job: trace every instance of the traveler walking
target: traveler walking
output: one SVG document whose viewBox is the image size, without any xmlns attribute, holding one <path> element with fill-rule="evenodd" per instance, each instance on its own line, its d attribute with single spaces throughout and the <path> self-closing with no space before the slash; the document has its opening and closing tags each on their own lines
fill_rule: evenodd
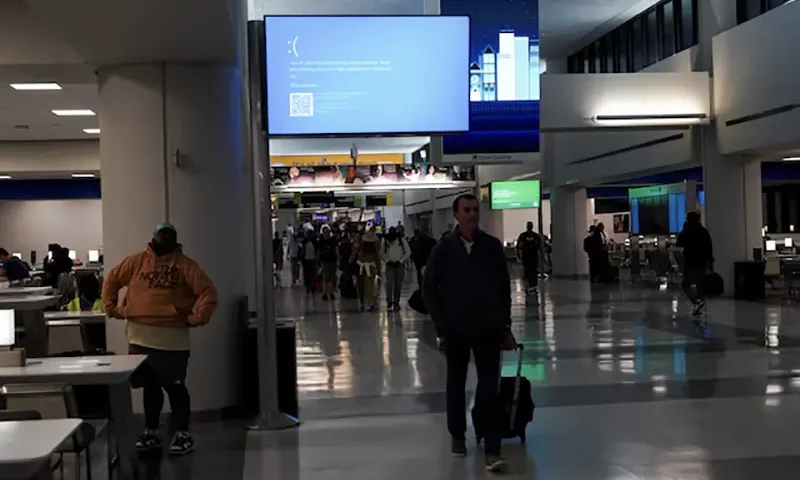
<svg viewBox="0 0 800 480">
<path fill-rule="evenodd" d="M 190 352 L 190 337 L 189 328 L 204 325 L 210 321 L 217 304 L 217 293 L 212 282 L 195 261 L 182 253 L 175 227 L 165 222 L 156 227 L 151 241 L 145 251 L 128 257 L 110 271 L 103 282 L 102 299 L 106 315 L 112 318 L 125 319 L 130 354 L 148 355 L 146 360 L 131 377 L 132 388 L 143 388 L 143 402 L 146 428 L 135 444 L 138 450 L 161 449 L 161 439 L 158 432 L 165 390 L 169 399 L 175 433 L 169 449 L 170 455 L 183 455 L 193 451 L 195 443 L 189 432 L 191 407 L 189 393 L 185 381 Z M 121 305 L 118 304 L 118 292 L 127 286 L 127 292 Z"/>
<path fill-rule="evenodd" d="M 319 258 L 322 268 L 323 300 L 334 300 L 337 283 L 338 257 L 338 241 L 333 235 L 330 227 L 326 225 L 322 227 L 322 237 L 319 243 Z"/>
<path fill-rule="evenodd" d="M 540 252 L 542 245 L 541 238 L 539 234 L 533 231 L 533 222 L 527 222 L 526 230 L 519 235 L 516 246 L 517 256 L 523 266 L 523 275 L 527 285 L 527 289 L 529 293 L 534 291 L 538 288 L 538 283 Z"/>
<path fill-rule="evenodd" d="M 447 362 L 447 413 L 448 429 L 452 437 L 452 453 L 458 456 L 466 455 L 466 414 L 465 391 L 470 354 L 474 355 L 478 381 L 475 401 L 486 414 L 482 415 L 480 429 L 485 438 L 485 468 L 491 472 L 505 472 L 508 466 L 501 454 L 502 411 L 498 389 L 501 349 L 512 349 L 517 346 L 511 331 L 511 297 L 510 280 L 502 243 L 496 238 L 479 230 L 479 203 L 475 195 L 465 194 L 457 197 L 452 205 L 458 227 L 434 248 L 428 261 L 424 281 L 423 294 L 441 341 L 445 342 Z"/>
<path fill-rule="evenodd" d="M 422 289 L 423 281 L 423 270 L 433 249 L 436 245 L 437 241 L 429 235 L 427 231 L 423 229 L 416 236 L 412 248 L 412 260 L 416 269 L 418 287 Z"/>
<path fill-rule="evenodd" d="M 706 305 L 705 278 L 708 271 L 713 269 L 714 258 L 712 240 L 708 231 L 701 223 L 700 213 L 694 212 L 689 212 L 682 230 L 677 239 L 677 246 L 683 249 L 683 271 L 682 288 L 693 305 L 693 316 L 702 316 Z"/>
<path fill-rule="evenodd" d="M 400 299 L 401 291 L 405 274 L 405 265 L 411 255 L 411 249 L 407 242 L 395 227 L 391 227 L 384 238 L 381 250 L 381 257 L 385 264 L 387 307 L 387 311 L 400 311 Z"/>
<path fill-rule="evenodd" d="M 353 253 L 353 259 L 356 263 L 358 267 L 358 289 L 360 305 L 361 310 L 374 311 L 376 306 L 375 293 L 375 287 L 380 266 L 379 240 L 373 231 L 367 230 L 361 237 L 356 248 Z"/>
</svg>

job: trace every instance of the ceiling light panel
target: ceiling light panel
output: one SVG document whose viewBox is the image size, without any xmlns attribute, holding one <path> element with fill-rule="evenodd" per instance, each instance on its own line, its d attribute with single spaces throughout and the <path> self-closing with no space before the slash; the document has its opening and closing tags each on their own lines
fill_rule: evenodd
<svg viewBox="0 0 800 480">
<path fill-rule="evenodd" d="M 52 111 L 52 113 L 57 116 L 96 116 L 95 112 L 89 109 L 57 109 Z"/>
<path fill-rule="evenodd" d="M 95 175 L 91 173 L 74 173 L 70 176 L 73 178 L 95 178 Z"/>
<path fill-rule="evenodd" d="M 11 88 L 20 91 L 47 91 L 62 90 L 62 87 L 57 83 L 50 82 L 50 83 L 10 83 Z"/>
<path fill-rule="evenodd" d="M 98 128 L 87 128 L 83 129 L 83 132 L 87 134 L 98 134 L 100 133 L 100 129 Z"/>
</svg>

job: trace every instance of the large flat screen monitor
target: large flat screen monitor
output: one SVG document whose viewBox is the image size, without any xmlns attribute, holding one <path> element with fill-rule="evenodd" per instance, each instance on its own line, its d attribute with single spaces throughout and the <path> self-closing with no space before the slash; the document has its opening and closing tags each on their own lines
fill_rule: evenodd
<svg viewBox="0 0 800 480">
<path fill-rule="evenodd" d="M 469 131 L 469 91 L 464 87 L 469 70 L 470 20 L 468 16 L 265 16 L 266 122 L 269 136 L 286 136 L 453 133 Z"/>
<path fill-rule="evenodd" d="M 455 162 L 461 161 L 454 156 L 463 155 L 467 161 L 474 154 L 509 154 L 539 151 L 540 60 L 539 49 L 539 0 L 440 0 L 441 13 L 447 15 L 471 15 L 471 33 L 469 64 L 469 72 L 465 74 L 459 87 L 470 93 L 470 130 L 467 134 L 443 136 L 442 151 Z"/>
<path fill-rule="evenodd" d="M 538 208 L 540 204 L 541 185 L 539 180 L 522 180 L 518 181 L 492 182 L 490 186 L 491 209 L 496 210 L 530 208 Z"/>
</svg>

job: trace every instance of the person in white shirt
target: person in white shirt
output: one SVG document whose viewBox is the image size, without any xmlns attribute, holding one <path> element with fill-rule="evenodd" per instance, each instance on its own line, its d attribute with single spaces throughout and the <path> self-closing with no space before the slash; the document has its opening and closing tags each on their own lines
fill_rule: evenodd
<svg viewBox="0 0 800 480">
<path fill-rule="evenodd" d="M 408 243 L 395 227 L 391 227 L 384 238 L 381 250 L 381 257 L 385 265 L 387 308 L 388 311 L 400 311 L 400 306 L 399 301 L 405 273 L 405 265 L 411 255 L 411 249 Z"/>
</svg>

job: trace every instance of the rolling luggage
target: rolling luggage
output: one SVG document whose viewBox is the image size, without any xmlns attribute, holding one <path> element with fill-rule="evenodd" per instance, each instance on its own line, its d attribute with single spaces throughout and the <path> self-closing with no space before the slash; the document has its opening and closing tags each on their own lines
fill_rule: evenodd
<svg viewBox="0 0 800 480">
<path fill-rule="evenodd" d="M 518 358 L 517 370 L 515 377 L 502 377 L 502 360 L 501 364 L 501 375 L 498 387 L 502 412 L 500 416 L 503 422 L 501 433 L 501 438 L 512 438 L 519 437 L 522 443 L 526 442 L 526 427 L 533 419 L 535 406 L 532 397 L 532 390 L 530 381 L 522 375 L 523 353 L 524 349 L 522 343 L 517 346 Z M 476 403 L 472 410 L 472 419 L 478 444 L 484 437 L 481 427 L 482 423 L 480 420 L 483 407 Z"/>
</svg>

